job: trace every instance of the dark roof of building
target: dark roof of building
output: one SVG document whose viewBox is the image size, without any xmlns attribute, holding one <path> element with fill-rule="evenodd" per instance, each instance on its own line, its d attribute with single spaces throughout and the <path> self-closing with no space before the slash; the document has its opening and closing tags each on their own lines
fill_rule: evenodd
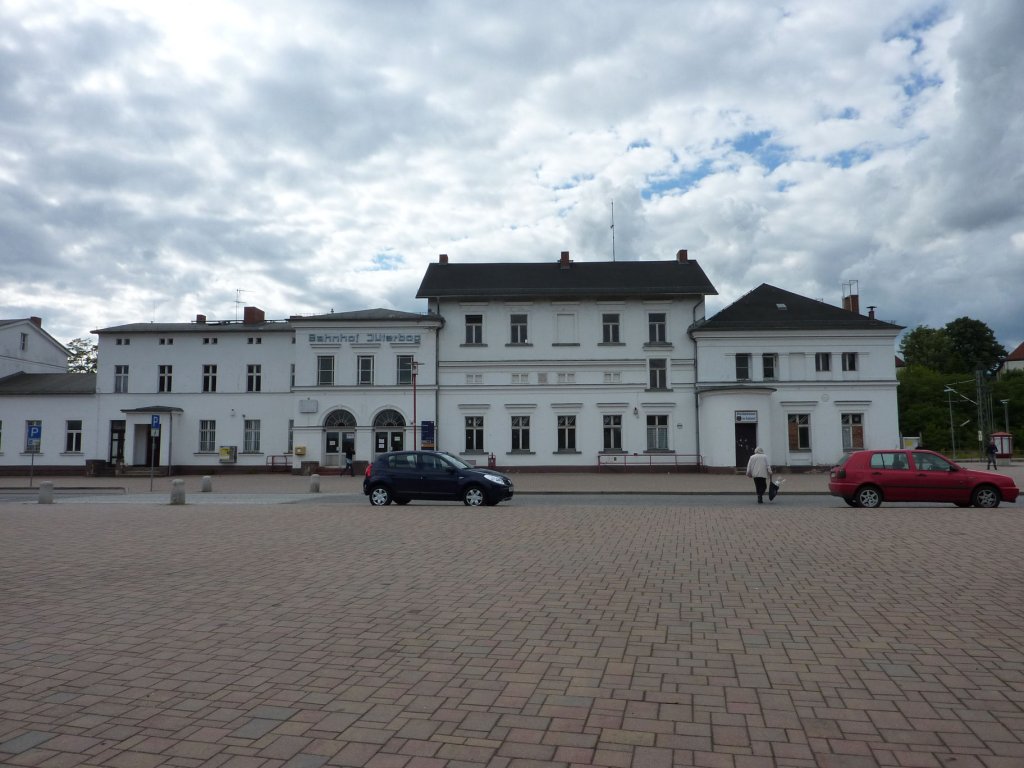
<svg viewBox="0 0 1024 768">
<path fill-rule="evenodd" d="M 695 324 L 693 331 L 707 330 L 726 331 L 792 330 L 882 330 L 899 331 L 902 327 L 778 288 L 768 284 L 762 284 L 713 316 Z"/>
<path fill-rule="evenodd" d="M 545 263 L 472 263 L 468 264 L 436 263 L 430 264 L 417 292 L 417 298 L 584 298 L 675 297 L 685 295 L 713 295 L 717 293 L 697 261 L 640 261 Z"/>
<path fill-rule="evenodd" d="M 239 320 L 228 320 L 224 321 L 189 322 L 179 323 L 132 323 L 93 330 L 90 332 L 96 334 L 145 333 L 167 334 L 174 333 L 197 333 L 226 332 L 249 333 L 282 332 L 291 332 L 293 329 L 289 321 L 281 320 L 264 321 L 257 323 L 245 323 Z"/>
<path fill-rule="evenodd" d="M 407 312 L 384 308 L 375 308 L 370 309 L 305 316 L 293 316 L 289 319 L 294 322 L 307 322 L 311 321 L 318 322 L 326 321 L 343 322 L 382 322 L 411 321 L 415 322 L 428 321 L 441 322 L 440 316 L 435 314 L 423 314 Z"/>
<path fill-rule="evenodd" d="M 91 395 L 96 393 L 96 373 L 30 373 L 20 372 L 0 379 L 0 396 L 9 395 Z"/>
</svg>

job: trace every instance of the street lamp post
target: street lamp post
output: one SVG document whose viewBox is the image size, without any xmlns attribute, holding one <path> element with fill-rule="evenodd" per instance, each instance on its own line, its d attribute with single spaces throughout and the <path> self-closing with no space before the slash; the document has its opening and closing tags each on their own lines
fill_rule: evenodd
<svg viewBox="0 0 1024 768">
<path fill-rule="evenodd" d="M 1009 399 L 1004 399 L 1000 401 L 1004 407 L 1004 432 L 1009 433 L 1010 432 L 1009 428 L 1008 407 Z"/>
<path fill-rule="evenodd" d="M 413 427 L 412 431 L 413 443 L 413 450 L 419 450 L 419 445 L 417 439 L 417 428 L 418 424 L 417 415 L 417 380 L 419 363 L 414 360 L 411 363 L 412 390 L 413 398 Z"/>
<path fill-rule="evenodd" d="M 945 390 L 947 397 L 949 412 L 949 416 L 951 439 L 952 458 L 956 461 L 956 446 L 955 433 L 953 421 L 952 402 L 951 398 L 953 390 L 947 386 Z"/>
</svg>

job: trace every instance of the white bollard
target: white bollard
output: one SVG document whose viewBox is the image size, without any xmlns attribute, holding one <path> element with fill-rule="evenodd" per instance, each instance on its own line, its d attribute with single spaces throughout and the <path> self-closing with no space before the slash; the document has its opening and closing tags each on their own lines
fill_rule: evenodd
<svg viewBox="0 0 1024 768">
<path fill-rule="evenodd" d="M 212 491 L 212 476 L 203 476 L 201 480 L 201 493 L 208 493 Z"/>
<path fill-rule="evenodd" d="M 40 482 L 38 502 L 40 504 L 52 504 L 54 500 L 54 487 L 53 482 L 49 481 Z"/>
<path fill-rule="evenodd" d="M 310 480 L 309 493 L 320 493 L 320 474 L 314 474 L 310 476 Z"/>
<path fill-rule="evenodd" d="M 170 503 L 173 505 L 182 505 L 186 503 L 185 485 L 183 479 L 173 479 L 172 484 Z"/>
</svg>

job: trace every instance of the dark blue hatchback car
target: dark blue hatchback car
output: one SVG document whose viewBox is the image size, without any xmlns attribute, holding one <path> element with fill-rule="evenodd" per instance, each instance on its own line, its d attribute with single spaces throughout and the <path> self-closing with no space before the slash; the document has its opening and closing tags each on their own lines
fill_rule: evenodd
<svg viewBox="0 0 1024 768">
<path fill-rule="evenodd" d="M 412 500 L 461 500 L 468 506 L 492 505 L 513 497 L 513 482 L 506 476 L 493 470 L 474 467 L 449 454 L 435 451 L 396 451 L 379 455 L 366 468 L 362 489 L 374 506 L 383 506 L 391 503 L 404 504 Z"/>
</svg>

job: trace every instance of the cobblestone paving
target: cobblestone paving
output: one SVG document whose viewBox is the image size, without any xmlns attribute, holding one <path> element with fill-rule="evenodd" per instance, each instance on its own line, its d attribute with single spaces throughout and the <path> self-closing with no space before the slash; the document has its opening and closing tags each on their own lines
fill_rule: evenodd
<svg viewBox="0 0 1024 768">
<path fill-rule="evenodd" d="M 0 764 L 12 766 L 315 768 L 326 765 L 383 768 L 538 768 L 542 766 L 906 767 L 1022 768 L 1024 762 L 1024 516 L 1018 510 L 901 509 L 671 508 L 652 501 L 637 508 L 531 507 L 526 499 L 482 512 L 457 506 L 299 507 L 0 505 Z"/>
</svg>

